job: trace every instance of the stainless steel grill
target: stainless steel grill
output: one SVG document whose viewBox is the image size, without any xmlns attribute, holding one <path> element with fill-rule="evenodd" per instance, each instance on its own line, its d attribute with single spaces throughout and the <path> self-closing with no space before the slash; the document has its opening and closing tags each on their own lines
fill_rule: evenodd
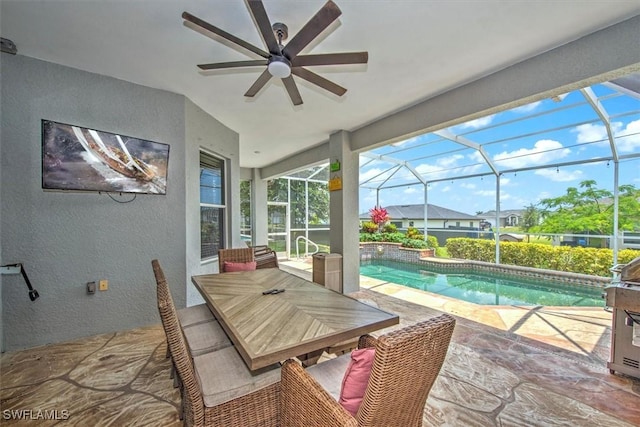
<svg viewBox="0 0 640 427">
<path fill-rule="evenodd" d="M 613 308 L 611 353 L 610 360 L 607 365 L 611 373 L 617 372 L 640 378 L 640 256 L 627 264 L 620 264 L 611 269 L 614 274 L 612 285 L 606 288 L 606 305 Z"/>
</svg>

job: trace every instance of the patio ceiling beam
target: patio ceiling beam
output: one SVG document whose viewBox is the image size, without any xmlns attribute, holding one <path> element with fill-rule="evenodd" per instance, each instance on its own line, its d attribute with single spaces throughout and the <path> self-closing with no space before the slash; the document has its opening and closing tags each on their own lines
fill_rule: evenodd
<svg viewBox="0 0 640 427">
<path fill-rule="evenodd" d="M 489 156 L 481 145 L 466 138 L 462 136 L 456 135 L 447 129 L 444 129 L 433 132 L 433 133 L 441 137 L 469 148 L 475 149 L 480 154 L 496 176 L 497 176 L 501 173 L 497 169 Z"/>
<path fill-rule="evenodd" d="M 606 129 L 613 160 L 616 164 L 619 160 L 617 149 L 608 113 L 602 105 L 593 91 L 590 86 L 579 90 L 603 123 Z"/>
</svg>

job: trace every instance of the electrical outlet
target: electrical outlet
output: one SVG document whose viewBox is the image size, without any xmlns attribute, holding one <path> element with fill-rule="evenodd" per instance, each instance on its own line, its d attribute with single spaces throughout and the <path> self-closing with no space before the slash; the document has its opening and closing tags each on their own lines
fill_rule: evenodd
<svg viewBox="0 0 640 427">
<path fill-rule="evenodd" d="M 96 283 L 94 282 L 89 282 L 86 284 L 87 288 L 87 293 L 90 294 L 95 294 L 96 288 Z"/>
<path fill-rule="evenodd" d="M 100 291 L 104 291 L 108 290 L 108 280 L 100 280 L 99 283 L 99 289 Z"/>
</svg>

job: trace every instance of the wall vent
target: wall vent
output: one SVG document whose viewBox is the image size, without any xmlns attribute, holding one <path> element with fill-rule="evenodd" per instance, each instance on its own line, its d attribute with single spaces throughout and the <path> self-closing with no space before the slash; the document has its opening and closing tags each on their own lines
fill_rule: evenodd
<svg viewBox="0 0 640 427">
<path fill-rule="evenodd" d="M 625 365 L 636 369 L 640 369 L 640 361 L 631 359 L 626 357 L 623 357 L 623 365 Z"/>
</svg>

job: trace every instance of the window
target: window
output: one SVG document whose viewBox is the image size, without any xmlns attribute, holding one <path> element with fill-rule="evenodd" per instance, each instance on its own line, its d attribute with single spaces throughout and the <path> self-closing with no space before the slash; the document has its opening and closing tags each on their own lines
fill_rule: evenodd
<svg viewBox="0 0 640 427">
<path fill-rule="evenodd" d="M 224 161 L 206 153 L 200 152 L 200 202 L 201 224 L 201 260 L 209 259 L 217 255 L 220 248 L 224 248 L 225 240 L 225 180 Z"/>
<path fill-rule="evenodd" d="M 251 243 L 252 241 L 252 226 L 251 203 L 251 181 L 247 180 L 242 180 L 240 183 L 240 199 L 241 221 L 241 239 L 246 242 Z"/>
</svg>

